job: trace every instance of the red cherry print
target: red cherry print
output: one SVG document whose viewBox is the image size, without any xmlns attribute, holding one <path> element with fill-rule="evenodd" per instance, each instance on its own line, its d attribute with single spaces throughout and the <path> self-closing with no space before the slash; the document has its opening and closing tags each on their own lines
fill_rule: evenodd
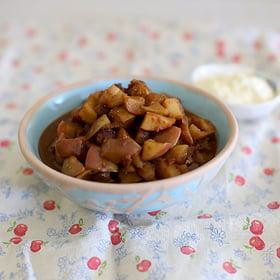
<svg viewBox="0 0 280 280">
<path fill-rule="evenodd" d="M 190 32 L 187 32 L 183 33 L 182 37 L 184 41 L 191 41 L 193 38 L 193 34 Z"/>
<path fill-rule="evenodd" d="M 128 61 L 132 61 L 134 58 L 134 52 L 132 50 L 128 50 L 125 52 L 125 56 Z"/>
<path fill-rule="evenodd" d="M 23 224 L 18 224 L 14 229 L 14 234 L 20 237 L 21 237 L 25 235 L 28 229 L 27 225 Z"/>
<path fill-rule="evenodd" d="M 272 136 L 271 141 L 273 144 L 280 143 L 280 137 L 273 137 Z"/>
<path fill-rule="evenodd" d="M 190 255 L 196 252 L 195 249 L 190 246 L 182 246 L 180 250 L 182 254 L 189 255 Z"/>
<path fill-rule="evenodd" d="M 238 176 L 235 177 L 234 181 L 237 185 L 242 186 L 246 183 L 246 181 L 244 177 L 238 175 Z"/>
<path fill-rule="evenodd" d="M 118 228 L 119 222 L 120 221 L 114 220 L 110 220 L 108 224 L 108 228 L 111 233 L 115 233 L 119 231 L 119 226 Z"/>
<path fill-rule="evenodd" d="M 270 62 L 274 62 L 277 58 L 275 54 L 271 53 L 267 56 L 267 60 Z"/>
<path fill-rule="evenodd" d="M 121 233 L 119 232 L 117 232 L 111 235 L 111 241 L 112 245 L 117 245 L 122 242 Z"/>
<path fill-rule="evenodd" d="M 35 240 L 31 242 L 30 248 L 32 252 L 37 252 L 41 250 L 41 247 L 43 243 L 43 241 L 39 240 Z"/>
<path fill-rule="evenodd" d="M 9 147 L 11 145 L 11 141 L 7 139 L 3 139 L 5 140 L 0 140 L 0 147 L 5 148 Z"/>
<path fill-rule="evenodd" d="M 246 146 L 242 148 L 242 152 L 247 155 L 250 155 L 252 153 L 252 149 L 250 147 Z"/>
<path fill-rule="evenodd" d="M 82 48 L 86 46 L 87 46 L 88 42 L 88 39 L 85 37 L 80 37 L 78 41 L 78 45 Z"/>
<path fill-rule="evenodd" d="M 258 250 L 263 250 L 265 248 L 265 244 L 264 242 L 261 238 L 257 236 L 254 236 L 249 239 L 249 244 L 253 247 Z"/>
<path fill-rule="evenodd" d="M 79 224 L 75 224 L 73 225 L 72 225 L 68 231 L 69 233 L 73 235 L 79 233 L 82 229 L 80 225 Z"/>
<path fill-rule="evenodd" d="M 148 270 L 151 266 L 151 261 L 145 259 L 143 260 L 139 263 L 136 265 L 137 270 L 140 272 L 144 272 L 148 271 Z"/>
<path fill-rule="evenodd" d="M 54 210 L 55 208 L 55 201 L 51 200 L 48 200 L 44 202 L 43 205 L 44 209 L 50 211 L 50 210 Z"/>
<path fill-rule="evenodd" d="M 109 43 L 110 42 L 116 41 L 117 37 L 117 34 L 112 32 L 110 32 L 106 35 L 106 39 Z"/>
<path fill-rule="evenodd" d="M 267 204 L 267 206 L 268 208 L 274 210 L 275 209 L 279 209 L 280 208 L 280 204 L 276 201 L 273 201 Z"/>
<path fill-rule="evenodd" d="M 15 68 L 19 67 L 21 63 L 22 62 L 18 59 L 14 59 L 12 62 L 12 66 Z"/>
<path fill-rule="evenodd" d="M 37 33 L 35 29 L 30 27 L 31 28 L 26 29 L 26 33 L 27 37 L 34 37 L 36 34 Z"/>
<path fill-rule="evenodd" d="M 5 107 L 8 109 L 12 110 L 16 108 L 17 106 L 17 104 L 13 102 L 9 102 L 11 103 L 7 103 Z"/>
<path fill-rule="evenodd" d="M 241 60 L 241 55 L 239 54 L 234 54 L 232 57 L 232 62 L 237 63 L 239 63 Z"/>
<path fill-rule="evenodd" d="M 259 50 L 262 48 L 262 42 L 258 40 L 255 40 L 253 44 L 254 49 L 258 51 Z"/>
<path fill-rule="evenodd" d="M 33 169 L 28 167 L 29 168 L 24 168 L 22 171 L 23 175 L 28 175 L 26 176 L 31 175 L 33 174 Z"/>
<path fill-rule="evenodd" d="M 66 61 L 68 59 L 69 55 L 70 54 L 66 51 L 64 50 L 60 52 L 59 51 L 57 58 L 58 56 L 58 60 L 62 61 Z"/>
<path fill-rule="evenodd" d="M 97 257 L 96 256 L 91 258 L 90 258 L 87 263 L 88 268 L 92 270 L 97 270 L 101 263 L 101 260 Z"/>
<path fill-rule="evenodd" d="M 24 90 L 30 90 L 31 89 L 31 85 L 29 83 L 26 83 L 22 84 L 21 88 Z"/>
<path fill-rule="evenodd" d="M 151 31 L 150 36 L 153 40 L 155 40 L 159 39 L 160 35 L 158 32 L 152 32 Z"/>
<path fill-rule="evenodd" d="M 22 240 L 22 238 L 20 237 L 14 237 L 10 239 L 10 242 L 14 244 L 19 244 Z"/>
<path fill-rule="evenodd" d="M 158 210 L 149 212 L 147 213 L 151 216 L 155 216 L 161 212 L 161 210 Z"/>
<path fill-rule="evenodd" d="M 226 261 L 226 262 L 223 263 L 223 269 L 227 272 L 231 274 L 233 274 L 237 272 L 236 268 L 233 266 L 231 262 Z"/>
<path fill-rule="evenodd" d="M 273 168 L 264 168 L 263 171 L 264 174 L 268 176 L 273 176 L 275 171 L 275 169 Z"/>
<path fill-rule="evenodd" d="M 263 232 L 264 227 L 262 223 L 258 220 L 253 220 L 251 223 L 251 224 L 250 228 L 249 228 L 252 233 L 256 235 L 261 235 Z"/>
<path fill-rule="evenodd" d="M 225 44 L 223 40 L 217 40 L 215 44 L 216 52 L 216 56 L 219 57 L 224 57 L 225 55 Z"/>
<path fill-rule="evenodd" d="M 212 215 L 211 214 L 203 213 L 205 214 L 201 214 L 196 217 L 199 219 L 207 219 L 212 218 Z"/>
<path fill-rule="evenodd" d="M 280 247 L 276 249 L 276 255 L 279 259 L 280 258 Z"/>
</svg>

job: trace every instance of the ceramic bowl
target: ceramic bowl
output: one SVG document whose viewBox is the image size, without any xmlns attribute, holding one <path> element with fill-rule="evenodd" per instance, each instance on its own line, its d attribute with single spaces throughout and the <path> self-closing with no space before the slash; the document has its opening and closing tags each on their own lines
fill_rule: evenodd
<svg viewBox="0 0 280 280">
<path fill-rule="evenodd" d="M 216 98 L 209 94 L 192 86 L 172 81 L 141 77 L 154 92 L 164 92 L 180 98 L 184 106 L 196 113 L 212 121 L 217 128 L 218 152 L 215 158 L 195 170 L 176 177 L 156 181 L 132 184 L 116 184 L 93 182 L 70 177 L 50 168 L 41 161 L 38 152 L 38 140 L 45 127 L 59 116 L 80 105 L 90 93 L 102 90 L 115 83 L 121 83 L 126 87 L 131 79 L 117 79 L 88 82 L 70 87 L 48 95 L 37 102 L 25 115 L 20 125 L 19 132 L 19 142 L 22 153 L 26 159 L 45 183 L 58 189 L 69 198 L 84 207 L 95 210 L 110 211 L 115 213 L 148 212 L 165 208 L 190 196 L 200 195 L 198 191 L 199 186 L 207 188 L 207 183 L 215 176 L 232 152 L 236 144 L 238 135 L 238 128 L 237 123 L 233 115 L 226 105 Z"/>
<path fill-rule="evenodd" d="M 271 113 L 274 109 L 280 105 L 280 93 L 276 83 L 269 75 L 264 73 L 260 73 L 256 71 L 252 68 L 242 65 L 234 64 L 219 64 L 211 63 L 209 64 L 205 64 L 198 67 L 194 70 L 191 77 L 194 84 L 199 80 L 221 74 L 230 74 L 239 73 L 254 74 L 263 78 L 266 79 L 274 91 L 274 98 L 271 99 L 265 102 L 248 104 L 238 104 L 226 103 L 230 108 L 238 120 L 253 120 L 261 118 Z"/>
</svg>

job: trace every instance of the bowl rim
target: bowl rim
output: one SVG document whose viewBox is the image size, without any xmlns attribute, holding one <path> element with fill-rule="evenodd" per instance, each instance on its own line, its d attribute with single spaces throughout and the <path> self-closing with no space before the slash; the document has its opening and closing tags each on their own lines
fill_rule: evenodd
<svg viewBox="0 0 280 280">
<path fill-rule="evenodd" d="M 238 125 L 235 117 L 227 105 L 211 94 L 192 85 L 182 82 L 164 78 L 149 76 L 128 76 L 126 77 L 118 77 L 100 78 L 92 79 L 72 84 L 58 89 L 42 97 L 30 107 L 23 117 L 20 123 L 18 133 L 18 139 L 21 152 L 25 158 L 35 170 L 54 181 L 59 182 L 63 187 L 84 189 L 98 192 L 109 193 L 131 193 L 151 191 L 153 192 L 161 188 L 171 188 L 176 185 L 182 184 L 186 182 L 203 176 L 215 166 L 217 166 L 232 153 L 236 145 L 238 137 Z M 123 183 L 105 183 L 89 181 L 72 177 L 55 170 L 48 166 L 35 156 L 33 152 L 28 147 L 26 133 L 26 129 L 33 116 L 45 102 L 70 90 L 76 88 L 103 81 L 114 80 L 130 80 L 132 79 L 151 80 L 162 81 L 175 84 L 197 93 L 215 102 L 224 113 L 226 115 L 230 130 L 230 134 L 226 143 L 222 150 L 212 159 L 200 167 L 190 172 L 170 178 L 146 182 L 122 184 Z"/>
</svg>

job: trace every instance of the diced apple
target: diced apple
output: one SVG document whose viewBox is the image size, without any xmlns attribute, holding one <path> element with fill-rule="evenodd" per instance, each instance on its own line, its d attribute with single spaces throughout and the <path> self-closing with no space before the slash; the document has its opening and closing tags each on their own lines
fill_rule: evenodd
<svg viewBox="0 0 280 280">
<path fill-rule="evenodd" d="M 131 81 L 128 87 L 128 91 L 129 95 L 134 96 L 138 96 L 145 97 L 150 93 L 150 89 L 147 86 L 143 81 L 137 80 L 136 81 L 135 79 Z"/>
<path fill-rule="evenodd" d="M 129 112 L 135 115 L 143 115 L 145 114 L 145 110 L 141 107 L 143 107 L 145 103 L 145 99 L 143 97 L 137 96 L 125 96 L 124 100 L 125 106 L 128 112 Z"/>
<path fill-rule="evenodd" d="M 135 167 L 140 168 L 142 168 L 144 165 L 144 163 L 141 158 L 140 153 L 140 152 L 137 153 L 132 156 L 132 161 Z"/>
<path fill-rule="evenodd" d="M 181 135 L 181 128 L 175 127 L 177 126 L 173 126 L 169 128 L 160 132 L 154 137 L 154 140 L 161 143 L 169 143 L 173 146 L 172 147 L 176 145 Z"/>
<path fill-rule="evenodd" d="M 70 122 L 66 122 L 63 120 L 58 124 L 57 129 L 57 134 L 59 138 L 61 134 L 63 134 L 65 138 L 73 138 L 77 137 L 82 130 L 82 128 L 76 123 Z"/>
<path fill-rule="evenodd" d="M 132 138 L 128 137 L 127 138 L 121 139 L 120 138 L 114 139 L 109 139 L 102 144 L 101 149 L 101 156 L 117 164 L 124 161 L 130 160 L 134 154 L 135 154 L 141 150 L 141 146 L 136 143 Z"/>
<path fill-rule="evenodd" d="M 166 97 L 165 95 L 156 93 L 150 93 L 150 94 L 146 96 L 146 105 L 150 105 L 154 103 L 162 103 Z"/>
<path fill-rule="evenodd" d="M 155 141 L 151 139 L 150 139 L 146 141 L 145 140 L 143 147 L 142 156 L 142 160 L 147 161 L 152 160 L 159 157 L 163 155 L 170 149 L 172 145 L 169 143 L 160 143 Z"/>
<path fill-rule="evenodd" d="M 140 129 L 138 129 L 135 139 L 135 140 L 138 144 L 143 145 L 144 142 L 150 138 L 151 138 L 151 132 Z"/>
<path fill-rule="evenodd" d="M 173 163 L 175 162 L 179 164 L 183 164 L 185 163 L 188 156 L 188 154 L 189 146 L 185 144 L 180 144 L 182 145 L 177 145 L 170 149 L 166 155 L 165 157 L 168 162 L 169 163 Z"/>
<path fill-rule="evenodd" d="M 189 128 L 191 134 L 193 139 L 196 140 L 202 139 L 203 138 L 207 136 L 208 134 L 209 136 L 209 133 L 205 131 L 203 131 L 196 126 L 197 125 L 191 124 Z"/>
<path fill-rule="evenodd" d="M 168 110 L 169 114 L 169 116 L 178 119 L 182 119 L 185 114 L 184 115 L 184 110 L 180 102 L 177 98 L 165 98 L 165 99 L 162 104 Z"/>
<path fill-rule="evenodd" d="M 97 133 L 101 128 L 108 127 L 110 124 L 111 123 L 106 114 L 104 114 L 98 118 L 92 125 L 90 129 L 86 135 L 86 139 L 89 139 Z"/>
<path fill-rule="evenodd" d="M 156 179 L 155 169 L 155 165 L 149 162 L 146 162 L 143 166 L 142 168 L 137 169 L 137 173 L 146 181 L 151 181 Z"/>
<path fill-rule="evenodd" d="M 180 127 L 182 131 L 182 138 L 185 143 L 191 145 L 193 144 L 193 139 L 189 129 L 189 125 L 188 118 L 187 116 L 184 116 L 182 120 L 182 125 L 181 123 Z"/>
<path fill-rule="evenodd" d="M 121 126 L 127 127 L 128 126 L 132 123 L 135 117 L 135 115 L 128 112 L 125 108 L 121 107 L 114 107 L 109 113 L 109 115 L 113 121 L 115 123 Z"/>
<path fill-rule="evenodd" d="M 136 183 L 142 181 L 142 179 L 138 174 L 134 172 L 135 173 L 124 173 L 120 172 L 119 175 L 118 173 L 121 183 Z"/>
<path fill-rule="evenodd" d="M 143 108 L 146 112 L 150 112 L 155 113 L 161 115 L 165 115 L 166 117 L 169 113 L 169 111 L 163 106 L 159 103 L 154 103 L 148 106 L 143 106 Z"/>
<path fill-rule="evenodd" d="M 191 122 L 195 125 L 200 129 L 204 131 L 208 132 L 208 134 L 214 133 L 215 131 L 216 130 L 214 125 L 208 120 L 202 118 L 194 114 L 191 114 Z"/>
<path fill-rule="evenodd" d="M 147 131 L 154 131 L 159 132 L 157 131 L 163 130 L 171 126 L 175 123 L 176 119 L 167 117 L 157 114 L 149 112 L 148 111 L 145 115 L 144 120 L 143 120 L 141 125 L 140 128 Z"/>
<path fill-rule="evenodd" d="M 159 160 L 156 165 L 156 172 L 157 176 L 159 179 L 163 179 L 172 177 L 180 175 L 181 173 L 180 169 L 174 164 L 169 164 L 164 160 Z"/>
<path fill-rule="evenodd" d="M 75 156 L 71 156 L 71 157 L 65 159 L 62 166 L 61 172 L 65 174 L 70 176 L 75 177 L 84 172 L 85 169 L 83 165 Z"/>
<path fill-rule="evenodd" d="M 93 145 L 91 145 L 87 153 L 86 159 L 85 162 L 85 166 L 86 168 L 94 171 L 103 172 L 117 172 L 118 170 L 118 166 L 112 162 L 109 161 L 101 157 L 100 152 L 100 147 Z"/>
<path fill-rule="evenodd" d="M 109 87 L 109 88 L 102 92 L 101 97 L 100 95 L 99 102 L 104 105 L 105 105 L 110 108 L 113 108 L 122 105 L 124 101 L 124 93 L 120 88 L 115 85 L 113 85 Z"/>
<path fill-rule="evenodd" d="M 61 139 L 56 142 L 55 147 L 56 152 L 62 157 L 78 156 L 81 154 L 83 145 L 83 140 L 80 138 L 74 138 L 72 139 Z"/>
<path fill-rule="evenodd" d="M 92 106 L 89 102 L 85 102 L 82 107 L 79 111 L 79 113 L 78 113 L 80 117 L 84 122 L 88 124 L 92 124 L 97 118 L 97 114 Z"/>
</svg>

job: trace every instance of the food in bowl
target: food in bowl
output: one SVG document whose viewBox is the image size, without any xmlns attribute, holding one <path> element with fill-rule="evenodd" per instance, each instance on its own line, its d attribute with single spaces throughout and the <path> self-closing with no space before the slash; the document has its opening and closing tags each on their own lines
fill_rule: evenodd
<svg viewBox="0 0 280 280">
<path fill-rule="evenodd" d="M 214 157 L 217 149 L 216 128 L 210 121 L 192 113 L 190 108 L 184 109 L 179 99 L 166 94 L 152 92 L 144 82 L 139 80 L 132 80 L 126 89 L 120 84 L 114 84 L 104 90 L 90 94 L 80 107 L 70 111 L 51 123 L 42 133 L 39 143 L 39 153 L 42 161 L 50 167 L 70 176 L 93 181 L 112 183 L 135 183 L 173 177 L 190 171 L 204 164 Z"/>
</svg>

